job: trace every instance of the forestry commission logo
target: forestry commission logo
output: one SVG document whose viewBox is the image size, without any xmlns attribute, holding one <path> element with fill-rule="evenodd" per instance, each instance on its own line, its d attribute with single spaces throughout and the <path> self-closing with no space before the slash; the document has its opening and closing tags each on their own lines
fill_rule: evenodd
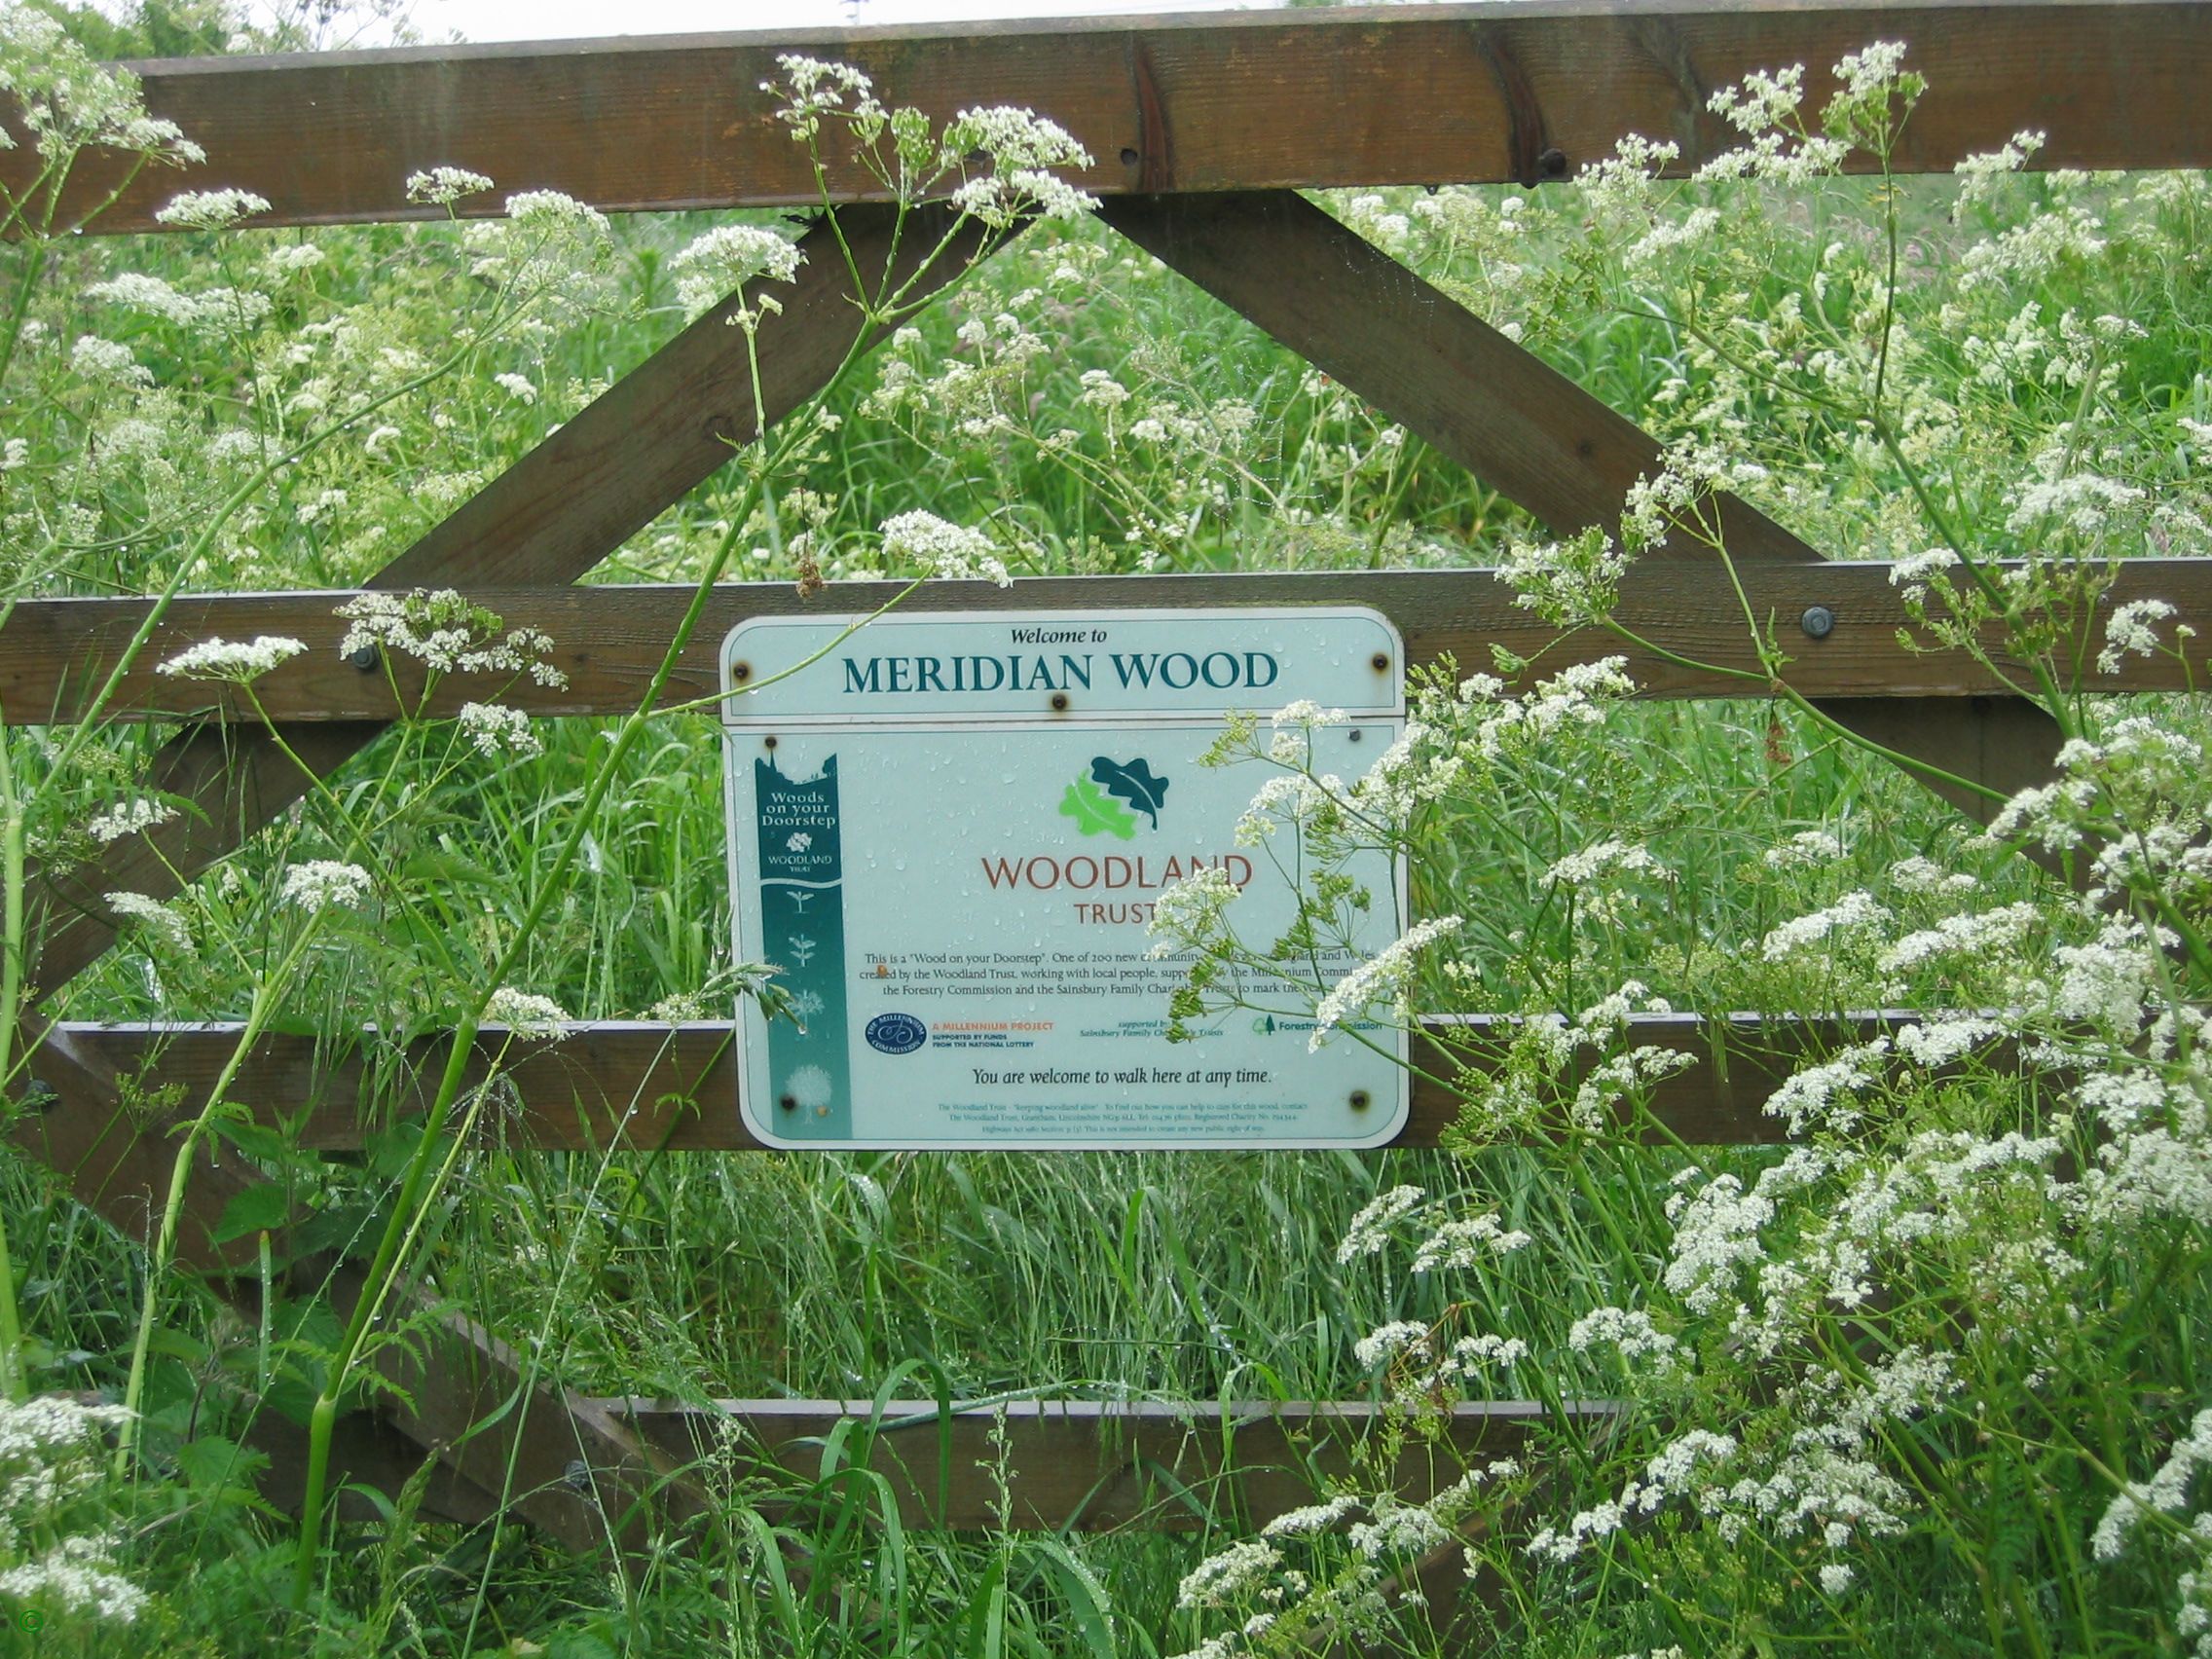
<svg viewBox="0 0 2212 1659">
<path fill-rule="evenodd" d="M 1065 788 L 1057 813 L 1073 820 L 1083 837 L 1106 834 L 1127 842 L 1135 836 L 1140 813 L 1156 831 L 1169 782 L 1156 775 L 1144 758 L 1120 763 L 1102 755 L 1091 761 L 1088 771 Z"/>
</svg>

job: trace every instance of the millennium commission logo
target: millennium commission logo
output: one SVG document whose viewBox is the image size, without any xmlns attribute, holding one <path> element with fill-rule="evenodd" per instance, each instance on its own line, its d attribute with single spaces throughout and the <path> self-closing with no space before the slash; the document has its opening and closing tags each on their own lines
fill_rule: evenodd
<svg viewBox="0 0 2212 1659">
<path fill-rule="evenodd" d="M 879 1014 L 868 1020 L 864 1033 L 866 1042 L 880 1052 L 895 1055 L 910 1053 L 924 1046 L 929 1036 L 925 1023 L 911 1014 L 894 1012 Z"/>
<path fill-rule="evenodd" d="M 1093 759 L 1088 772 L 1067 786 L 1058 806 L 1058 815 L 1072 819 L 1082 836 L 1110 835 L 1124 842 L 1135 837 L 1140 813 L 1157 832 L 1169 782 L 1156 775 L 1143 757 L 1121 763 L 1101 755 Z"/>
</svg>

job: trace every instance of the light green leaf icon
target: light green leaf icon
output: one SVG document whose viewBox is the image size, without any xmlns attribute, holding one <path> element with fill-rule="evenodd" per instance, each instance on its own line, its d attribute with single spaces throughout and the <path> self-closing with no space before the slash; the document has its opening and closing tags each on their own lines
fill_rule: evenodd
<svg viewBox="0 0 2212 1659">
<path fill-rule="evenodd" d="M 1080 831 L 1086 837 L 1103 833 L 1127 841 L 1133 837 L 1137 822 L 1133 814 L 1108 795 L 1089 778 L 1084 777 L 1069 785 L 1058 807 L 1059 814 L 1074 819 Z"/>
</svg>

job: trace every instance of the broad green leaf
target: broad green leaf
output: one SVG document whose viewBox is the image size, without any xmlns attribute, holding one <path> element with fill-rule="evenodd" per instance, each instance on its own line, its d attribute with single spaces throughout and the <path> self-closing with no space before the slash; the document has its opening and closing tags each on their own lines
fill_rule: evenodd
<svg viewBox="0 0 2212 1659">
<path fill-rule="evenodd" d="M 1096 784 L 1087 779 L 1080 779 L 1068 786 L 1058 809 L 1060 814 L 1075 820 L 1081 833 L 1086 837 L 1106 832 L 1124 840 L 1131 839 L 1135 831 L 1135 817 L 1103 793 Z"/>
<path fill-rule="evenodd" d="M 1097 756 L 1092 760 L 1090 777 L 1111 795 L 1128 803 L 1132 810 L 1146 814 L 1156 830 L 1159 827 L 1159 812 L 1163 805 L 1168 782 L 1153 773 L 1147 761 L 1139 757 L 1126 763 L 1118 763 L 1106 756 Z"/>
<path fill-rule="evenodd" d="M 289 1215 L 290 1205 L 285 1187 L 276 1183 L 261 1183 L 240 1192 L 228 1202 L 211 1235 L 213 1243 L 225 1243 L 264 1230 L 275 1231 L 282 1227 Z"/>
</svg>

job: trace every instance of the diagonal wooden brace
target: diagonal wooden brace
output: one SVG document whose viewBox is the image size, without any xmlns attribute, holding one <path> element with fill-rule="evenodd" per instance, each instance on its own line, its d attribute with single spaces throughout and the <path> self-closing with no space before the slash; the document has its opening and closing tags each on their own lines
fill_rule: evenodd
<svg viewBox="0 0 2212 1659">
<path fill-rule="evenodd" d="M 1652 436 L 1293 191 L 1264 191 L 1206 196 L 1124 197 L 1107 201 L 1100 213 L 1116 230 L 1234 309 L 1562 535 L 1618 524 L 1631 486 L 1662 469 L 1662 448 Z M 1815 704 L 1839 723 L 1895 752 L 2005 794 L 2047 778 L 2061 741 L 2058 727 L 2043 710 L 2016 698 L 1846 700 Z M 1716 506 L 1728 556 L 1742 562 L 1804 561 L 1821 555 L 1748 503 L 1723 496 Z M 1914 772 L 1935 793 L 1984 824 L 1999 805 L 1976 791 Z M 1661 548 L 1651 558 L 1714 558 L 1706 548 Z"/>
</svg>

